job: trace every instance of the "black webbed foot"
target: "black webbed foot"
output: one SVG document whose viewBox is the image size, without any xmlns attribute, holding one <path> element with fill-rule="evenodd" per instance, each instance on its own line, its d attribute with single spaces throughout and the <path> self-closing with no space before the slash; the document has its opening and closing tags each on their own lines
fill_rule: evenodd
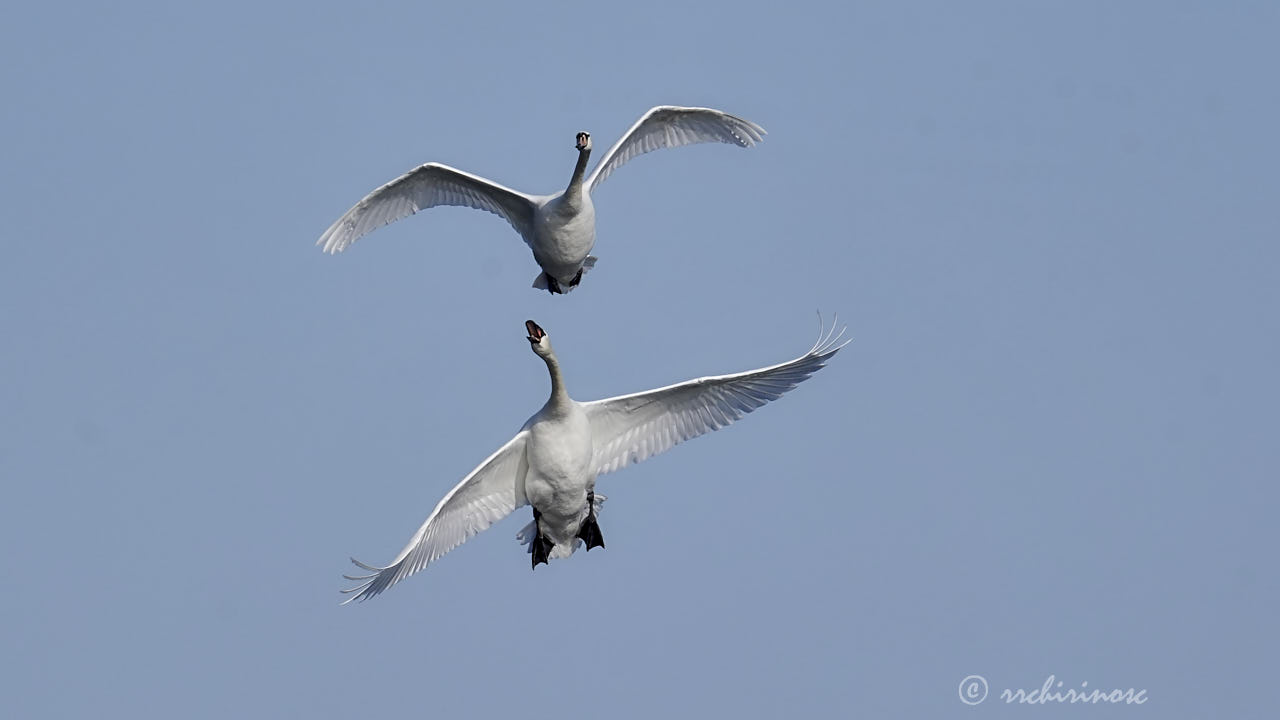
<svg viewBox="0 0 1280 720">
<path fill-rule="evenodd" d="M 595 516 L 594 505 L 594 492 L 588 492 L 587 501 L 588 513 L 587 517 L 583 522 L 577 534 L 578 538 L 583 540 L 586 546 L 587 551 L 596 547 L 606 547 Z"/>
<path fill-rule="evenodd" d="M 535 535 L 531 542 L 530 547 L 532 559 L 532 569 L 536 569 L 537 565 L 542 564 L 548 564 L 548 559 L 550 552 L 554 549 L 554 544 L 542 534 L 540 526 L 540 512 L 534 508 L 535 531 Z"/>
<path fill-rule="evenodd" d="M 569 285 L 572 289 L 579 285 L 582 278 L 583 273 L 583 269 L 580 268 L 570 282 Z"/>
<path fill-rule="evenodd" d="M 532 564 L 531 566 L 534 570 L 540 564 L 548 564 L 549 553 L 553 550 L 554 545 L 550 540 L 540 535 L 534 538 L 532 545 Z"/>
<path fill-rule="evenodd" d="M 577 537 L 583 540 L 587 551 L 596 547 L 606 547 L 597 522 L 594 517 L 588 517 L 583 523 L 578 533 Z"/>
<path fill-rule="evenodd" d="M 560 286 L 558 280 L 554 277 L 548 274 L 547 277 L 547 289 L 550 294 L 563 294 L 563 291 Z"/>
</svg>

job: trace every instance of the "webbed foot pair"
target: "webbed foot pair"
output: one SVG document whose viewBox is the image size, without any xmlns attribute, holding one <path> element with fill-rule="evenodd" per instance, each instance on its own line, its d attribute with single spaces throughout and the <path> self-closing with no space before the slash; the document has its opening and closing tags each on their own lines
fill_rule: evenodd
<svg viewBox="0 0 1280 720">
<path fill-rule="evenodd" d="M 587 496 L 588 515 L 583 521 L 576 536 L 585 543 L 587 551 L 596 547 L 606 547 L 595 514 L 595 495 L 592 490 Z M 554 548 L 554 543 L 542 534 L 540 524 L 541 513 L 535 508 L 534 512 L 534 536 L 530 543 L 531 562 L 534 569 L 540 564 L 547 564 L 550 554 Z"/>
<path fill-rule="evenodd" d="M 558 280 L 547 273 L 546 278 L 548 292 L 552 294 L 564 294 Z M 580 268 L 569 283 L 571 289 L 576 287 L 580 284 L 584 269 Z"/>
</svg>

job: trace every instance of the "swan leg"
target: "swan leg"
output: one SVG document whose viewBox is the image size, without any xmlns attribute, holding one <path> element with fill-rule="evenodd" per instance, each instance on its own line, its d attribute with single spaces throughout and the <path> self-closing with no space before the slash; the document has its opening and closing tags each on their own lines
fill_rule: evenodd
<svg viewBox="0 0 1280 720">
<path fill-rule="evenodd" d="M 587 551 L 595 547 L 606 547 L 595 516 L 594 507 L 594 492 L 589 490 L 587 500 L 588 514 L 586 519 L 583 522 L 577 534 L 578 538 L 583 540 L 586 546 Z"/>
<path fill-rule="evenodd" d="M 550 294 L 564 294 L 556 278 L 548 274 L 547 277 L 547 289 Z"/>
<path fill-rule="evenodd" d="M 569 284 L 570 287 L 573 288 L 578 286 L 582 278 L 583 272 L 583 268 L 579 268 L 579 269 Z"/>
<path fill-rule="evenodd" d="M 535 534 L 530 545 L 530 549 L 532 557 L 532 568 L 535 570 L 538 564 L 548 564 L 548 557 L 555 545 L 541 533 L 540 520 L 541 513 L 534 507 L 534 520 Z"/>
</svg>

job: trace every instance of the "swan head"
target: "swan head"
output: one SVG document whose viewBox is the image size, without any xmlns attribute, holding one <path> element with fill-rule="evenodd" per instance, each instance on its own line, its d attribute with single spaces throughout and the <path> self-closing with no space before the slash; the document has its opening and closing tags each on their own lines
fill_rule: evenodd
<svg viewBox="0 0 1280 720">
<path fill-rule="evenodd" d="M 577 132 L 575 148 L 581 152 L 588 152 L 592 149 L 590 133 L 583 131 L 578 133 Z"/>
<path fill-rule="evenodd" d="M 538 324 L 531 320 L 527 320 L 525 324 L 528 335 L 527 338 L 531 345 L 533 352 L 541 357 L 545 358 L 551 355 L 551 343 L 546 333 Z"/>
</svg>

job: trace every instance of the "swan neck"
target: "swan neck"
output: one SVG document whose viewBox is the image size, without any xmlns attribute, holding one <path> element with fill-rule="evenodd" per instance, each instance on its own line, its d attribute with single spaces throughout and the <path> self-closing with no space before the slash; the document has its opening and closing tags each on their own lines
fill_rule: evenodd
<svg viewBox="0 0 1280 720">
<path fill-rule="evenodd" d="M 548 406 L 554 408 L 566 408 L 571 404 L 571 400 L 565 387 L 558 359 L 552 354 L 544 358 L 547 365 L 551 381 L 551 396 L 548 402 Z"/>
<path fill-rule="evenodd" d="M 576 164 L 568 187 L 565 194 L 565 198 L 576 201 L 581 198 L 582 186 L 584 177 L 590 154 L 590 149 L 579 150 L 579 157 Z"/>
</svg>

